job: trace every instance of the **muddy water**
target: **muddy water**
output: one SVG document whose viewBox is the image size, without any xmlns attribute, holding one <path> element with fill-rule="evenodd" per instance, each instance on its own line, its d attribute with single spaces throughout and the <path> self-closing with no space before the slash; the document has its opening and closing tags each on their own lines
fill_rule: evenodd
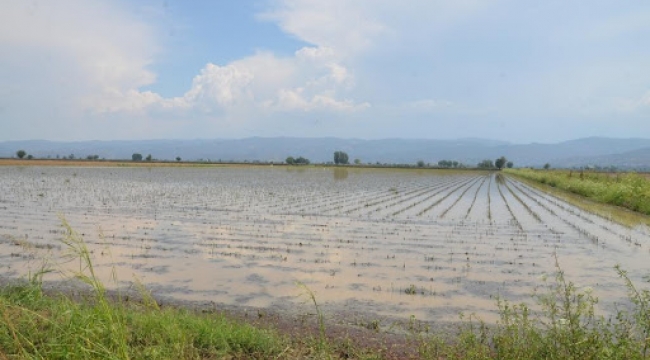
<svg viewBox="0 0 650 360">
<path fill-rule="evenodd" d="M 5 167 L 0 175 L 0 277 L 21 277 L 40 268 L 45 257 L 53 264 L 61 263 L 63 230 L 58 216 L 62 214 L 89 245 L 97 269 L 110 285 L 109 275 L 114 270 L 121 287 L 129 288 L 136 277 L 158 296 L 242 306 L 293 308 L 304 303 L 297 280 L 309 286 L 326 312 L 358 312 L 407 319 L 412 315 L 424 321 L 456 320 L 459 313 L 475 313 L 488 321 L 496 319 L 495 296 L 517 301 L 528 300 L 543 277 L 553 277 L 556 254 L 569 280 L 594 289 L 604 311 L 613 309 L 615 303 L 623 301 L 626 292 L 612 267 L 621 263 L 637 281 L 649 272 L 650 236 L 646 227 L 627 227 L 581 209 L 515 180 L 485 172 L 390 170 L 248 168 L 74 168 Z M 55 266 L 62 271 L 78 269 L 78 261 Z M 50 281 L 64 275 L 51 274 Z"/>
</svg>

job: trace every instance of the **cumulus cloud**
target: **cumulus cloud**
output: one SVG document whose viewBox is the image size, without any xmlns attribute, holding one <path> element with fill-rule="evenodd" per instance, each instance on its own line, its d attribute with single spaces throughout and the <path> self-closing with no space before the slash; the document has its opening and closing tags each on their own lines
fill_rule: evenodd
<svg viewBox="0 0 650 360">
<path fill-rule="evenodd" d="M 193 80 L 191 90 L 187 92 L 183 98 L 185 104 L 198 103 L 202 103 L 208 105 L 212 103 L 221 106 L 229 106 L 242 101 L 252 100 L 253 96 L 249 86 L 254 79 L 254 75 L 250 69 L 243 67 L 234 65 L 220 66 L 209 63 Z"/>
<path fill-rule="evenodd" d="M 339 94 L 347 91 L 354 85 L 354 79 L 346 67 L 340 63 L 334 50 L 326 47 L 303 47 L 289 57 L 278 57 L 268 52 L 263 52 L 235 61 L 223 66 L 208 63 L 193 80 L 191 89 L 180 97 L 169 99 L 158 98 L 147 105 L 154 106 L 185 108 L 195 108 L 207 112 L 218 110 L 228 110 L 240 108 L 253 108 L 263 112 L 288 111 L 350 111 L 361 110 L 370 106 L 367 102 L 357 103 L 350 99 L 339 99 Z"/>
<path fill-rule="evenodd" d="M 161 99 L 149 105 L 194 109 L 205 111 L 233 111 L 245 108 L 268 114 L 279 112 L 298 111 L 302 112 L 323 111 L 343 112 L 360 111 L 370 107 L 369 102 L 355 100 L 352 96 L 356 83 L 354 72 L 347 63 L 372 43 L 372 38 L 382 33 L 384 29 L 381 24 L 363 16 L 363 7 L 356 8 L 351 2 L 341 1 L 324 2 L 283 1 L 273 4 L 269 10 L 259 15 L 260 19 L 275 22 L 286 32 L 304 40 L 313 45 L 301 47 L 291 56 L 278 56 L 270 52 L 260 52 L 224 65 L 208 63 L 193 80 L 192 87 L 184 95 L 171 99 Z"/>
</svg>

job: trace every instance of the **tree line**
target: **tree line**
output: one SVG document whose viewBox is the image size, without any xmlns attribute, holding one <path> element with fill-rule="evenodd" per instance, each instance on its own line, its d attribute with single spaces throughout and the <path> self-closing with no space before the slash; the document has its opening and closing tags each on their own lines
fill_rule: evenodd
<svg viewBox="0 0 650 360">
<path fill-rule="evenodd" d="M 476 167 L 482 169 L 496 169 L 500 170 L 504 168 L 512 168 L 514 165 L 512 161 L 509 161 L 503 156 L 495 160 L 486 159 L 478 163 Z M 437 162 L 433 167 L 442 168 L 467 168 L 468 166 L 457 161 L 444 159 Z M 338 165 L 350 165 L 349 156 L 345 151 L 335 151 L 333 154 L 333 164 Z M 289 156 L 285 159 L 285 163 L 289 165 L 309 165 L 312 161 L 302 156 Z M 140 153 L 132 153 L 131 161 L 138 162 L 145 161 L 150 162 L 155 160 L 150 153 L 145 157 Z M 33 156 L 24 150 L 18 150 L 15 155 L 20 159 L 33 159 Z M 426 163 L 422 160 L 418 160 L 415 165 L 421 168 L 428 167 L 432 167 L 430 163 Z M 408 167 L 408 164 L 382 164 L 378 161 L 376 165 Z M 86 160 L 99 160 L 99 156 L 95 154 L 86 156 Z M 70 154 L 68 157 L 64 156 L 63 159 L 75 160 L 75 154 Z M 354 164 L 361 165 L 361 159 L 354 159 Z M 182 160 L 179 155 L 175 159 L 178 163 Z M 551 168 L 549 163 L 544 166 L 545 169 Z M 262 163 L 258 161 L 252 163 Z M 57 159 L 61 158 L 57 155 Z"/>
<path fill-rule="evenodd" d="M 487 169 L 496 169 L 500 170 L 504 168 L 504 167 L 511 168 L 514 166 L 513 162 L 508 160 L 503 156 L 493 161 L 489 159 L 486 159 L 478 163 L 477 166 L 478 168 Z"/>
</svg>

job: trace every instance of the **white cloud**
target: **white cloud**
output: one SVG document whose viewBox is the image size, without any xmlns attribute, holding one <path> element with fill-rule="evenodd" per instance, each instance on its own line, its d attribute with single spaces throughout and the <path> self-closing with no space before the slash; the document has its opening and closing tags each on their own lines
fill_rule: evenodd
<svg viewBox="0 0 650 360">
<path fill-rule="evenodd" d="M 324 1 L 302 0 L 273 0 L 269 10 L 259 15 L 261 19 L 276 22 L 285 32 L 311 44 L 336 49 L 340 56 L 349 57 L 358 56 L 389 44 L 409 42 L 413 39 L 421 39 L 433 36 L 450 26 L 457 25 L 477 12 L 500 1 L 465 0 L 445 1 L 436 0 L 397 2 L 393 0 L 332 0 Z"/>
<path fill-rule="evenodd" d="M 366 102 L 358 104 L 353 101 L 348 99 L 344 100 L 338 100 L 330 94 L 324 93 L 312 95 L 311 97 L 305 94 L 305 88 L 298 88 L 294 89 L 282 89 L 280 90 L 276 101 L 266 101 L 263 106 L 271 110 L 284 111 L 300 110 L 304 111 L 325 110 L 343 111 L 346 112 L 363 110 L 370 107 L 370 104 Z"/>
<path fill-rule="evenodd" d="M 101 94 L 103 95 L 92 102 L 93 110 L 98 113 L 106 113 L 126 111 L 129 112 L 140 112 L 152 105 L 161 103 L 163 100 L 161 96 L 150 91 L 142 92 L 134 90 L 128 90 L 125 92 L 115 89 L 112 90 L 108 89 Z"/>
<path fill-rule="evenodd" d="M 356 1 L 336 0 L 324 1 L 294 0 L 276 1 L 274 6 L 268 11 L 259 15 L 261 19 L 269 20 L 277 23 L 286 32 L 314 45 L 331 49 L 335 49 L 345 56 L 362 51 L 373 45 L 373 39 L 382 34 L 387 30 L 384 25 L 372 17 L 372 9 L 367 1 Z"/>
<path fill-rule="evenodd" d="M 214 104 L 222 106 L 230 106 L 236 103 L 252 99 L 253 95 L 249 89 L 249 85 L 254 80 L 254 75 L 251 70 L 244 67 L 233 65 L 228 65 L 222 67 L 209 63 L 193 80 L 191 90 L 187 92 L 183 98 L 188 103 L 201 103 L 207 105 Z"/>
<path fill-rule="evenodd" d="M 301 60 L 306 61 L 312 61 L 317 63 L 325 61 L 328 62 L 336 60 L 337 58 L 335 50 L 333 48 L 325 46 L 320 46 L 318 47 L 304 47 L 295 52 L 296 57 Z"/>
<path fill-rule="evenodd" d="M 65 94 L 70 105 L 77 108 L 70 110 L 80 112 L 85 110 L 111 111 L 117 108 L 131 108 L 138 109 L 155 102 L 156 95 L 151 93 L 139 93 L 138 88 L 154 83 L 156 75 L 147 69 L 157 51 L 152 28 L 130 17 L 126 10 L 111 2 L 95 0 L 36 1 L 3 1 L 0 13 L 0 43 L 3 53 L 11 54 L 11 59 L 0 60 L 0 67 L 9 72 L 17 63 L 26 68 L 38 64 L 39 77 L 29 77 L 19 84 L 12 84 L 23 93 L 38 93 L 43 99 L 32 99 L 42 105 L 49 102 L 49 98 Z M 42 91 L 43 87 L 51 92 Z"/>
<path fill-rule="evenodd" d="M 348 69 L 339 62 L 333 49 L 324 47 L 303 47 L 290 57 L 278 57 L 271 53 L 263 52 L 233 62 L 223 66 L 208 63 L 194 79 L 190 90 L 180 97 L 171 99 L 159 98 L 146 105 L 182 108 L 196 108 L 209 112 L 215 110 L 256 109 L 261 112 L 290 111 L 355 111 L 370 107 L 366 102 L 358 104 L 350 99 L 340 99 L 338 94 L 347 92 L 353 85 L 354 80 Z"/>
</svg>

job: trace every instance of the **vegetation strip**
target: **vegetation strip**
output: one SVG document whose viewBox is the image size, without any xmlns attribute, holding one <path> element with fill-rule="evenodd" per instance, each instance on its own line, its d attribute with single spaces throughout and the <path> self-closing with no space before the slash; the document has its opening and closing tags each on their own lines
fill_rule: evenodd
<svg viewBox="0 0 650 360">
<path fill-rule="evenodd" d="M 571 192 L 602 203 L 624 207 L 650 216 L 650 180 L 636 173 L 616 174 L 608 174 L 579 170 L 543 170 L 521 169 L 506 169 L 507 173 Z"/>
</svg>

